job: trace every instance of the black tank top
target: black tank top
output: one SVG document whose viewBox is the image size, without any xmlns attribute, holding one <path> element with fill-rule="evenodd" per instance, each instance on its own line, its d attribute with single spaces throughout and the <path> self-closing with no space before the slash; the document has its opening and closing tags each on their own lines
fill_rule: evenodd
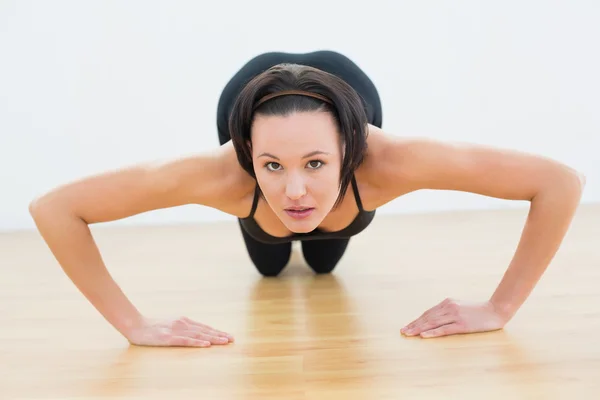
<svg viewBox="0 0 600 400">
<path fill-rule="evenodd" d="M 338 231 L 333 232 L 323 231 L 318 228 L 308 233 L 294 233 L 285 237 L 277 237 L 269 234 L 262 230 L 255 220 L 254 216 L 258 203 L 259 197 L 258 184 L 256 187 L 251 212 L 247 217 L 239 219 L 242 228 L 254 239 L 263 243 L 273 244 L 284 243 L 296 240 L 303 240 L 301 241 L 324 239 L 345 239 L 358 234 L 364 230 L 371 222 L 375 216 L 376 210 L 368 211 L 364 210 L 354 175 L 351 182 L 354 194 L 359 212 L 353 221 L 346 227 Z"/>
</svg>

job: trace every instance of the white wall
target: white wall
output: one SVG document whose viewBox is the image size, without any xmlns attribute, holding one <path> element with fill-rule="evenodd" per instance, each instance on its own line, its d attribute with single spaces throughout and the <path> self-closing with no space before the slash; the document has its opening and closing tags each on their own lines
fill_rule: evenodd
<svg viewBox="0 0 600 400">
<path fill-rule="evenodd" d="M 535 152 L 559 159 L 587 173 L 588 185 L 583 202 L 600 201 L 600 51 L 600 6 L 595 1 L 410 1 L 333 2 L 310 0 L 298 2 L 225 0 L 221 1 L 43 1 L 5 0 L 0 3 L 0 180 L 1 186 L 0 230 L 33 228 L 27 209 L 28 202 L 37 194 L 59 184 L 96 172 L 154 158 L 166 158 L 218 146 L 214 115 L 220 90 L 240 65 L 260 52 L 276 50 L 295 52 L 329 48 L 345 53 L 367 71 L 380 89 L 384 107 L 384 129 L 395 135 L 421 135 L 447 140 L 471 141 Z M 383 209 L 382 213 L 507 206 L 516 204 L 464 193 L 422 192 L 399 199 Z M 200 207 L 183 207 L 144 214 L 117 223 L 167 223 L 229 218 L 221 213 Z"/>
</svg>

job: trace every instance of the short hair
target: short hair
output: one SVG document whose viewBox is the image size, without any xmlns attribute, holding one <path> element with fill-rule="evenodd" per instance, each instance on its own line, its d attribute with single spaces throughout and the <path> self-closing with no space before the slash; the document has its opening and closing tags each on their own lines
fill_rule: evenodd
<svg viewBox="0 0 600 400">
<path fill-rule="evenodd" d="M 367 147 L 368 123 L 366 105 L 358 93 L 347 82 L 332 74 L 309 66 L 286 63 L 282 63 L 268 69 L 253 78 L 243 87 L 234 104 L 229 119 L 229 132 L 241 167 L 255 179 L 251 150 L 246 143 L 251 141 L 251 129 L 255 115 L 269 115 L 285 116 L 295 112 L 321 111 L 330 113 L 334 117 L 341 140 L 344 152 L 341 164 L 339 194 L 334 207 L 340 204 L 356 170 L 363 162 Z M 308 95 L 294 94 L 272 98 L 257 105 L 264 97 L 285 91 L 302 91 L 330 100 L 324 101 Z"/>
</svg>

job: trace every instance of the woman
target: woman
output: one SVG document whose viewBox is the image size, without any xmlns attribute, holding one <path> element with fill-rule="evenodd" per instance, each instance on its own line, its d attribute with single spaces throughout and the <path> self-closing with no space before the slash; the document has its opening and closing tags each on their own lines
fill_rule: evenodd
<svg viewBox="0 0 600 400">
<path fill-rule="evenodd" d="M 338 53 L 322 51 L 305 54 L 267 53 L 250 60 L 227 85 L 219 102 L 217 126 L 221 145 L 217 150 L 160 163 L 137 165 L 92 176 L 56 188 L 30 202 L 30 212 L 40 233 L 69 278 L 108 321 L 133 344 L 160 346 L 207 346 L 232 342 L 232 336 L 187 318 L 172 320 L 153 320 L 141 314 L 110 277 L 88 228 L 89 224 L 115 220 L 156 209 L 198 203 L 237 216 L 249 255 L 259 272 L 266 276 L 276 276 L 289 260 L 291 241 L 300 240 L 307 263 L 317 273 L 328 273 L 338 264 L 352 236 L 367 228 L 377 208 L 405 194 L 421 189 L 457 190 L 505 199 L 531 201 L 530 210 L 518 248 L 499 286 L 487 301 L 465 304 L 446 299 L 400 330 L 404 335 L 430 337 L 501 329 L 522 305 L 556 253 L 577 208 L 585 181 L 580 173 L 554 160 L 524 153 L 465 144 L 454 144 L 419 138 L 403 138 L 385 133 L 381 128 L 382 118 L 380 101 L 374 85 L 354 63 Z"/>
</svg>

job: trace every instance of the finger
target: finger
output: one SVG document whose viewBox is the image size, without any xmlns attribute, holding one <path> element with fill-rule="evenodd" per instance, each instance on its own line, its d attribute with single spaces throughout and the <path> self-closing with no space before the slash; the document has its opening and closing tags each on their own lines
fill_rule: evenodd
<svg viewBox="0 0 600 400">
<path fill-rule="evenodd" d="M 203 340 L 190 337 L 186 336 L 171 336 L 166 343 L 170 346 L 177 347 L 210 347 L 211 345 L 210 341 Z"/>
<path fill-rule="evenodd" d="M 456 322 L 457 320 L 456 315 L 452 314 L 445 311 L 445 314 L 437 315 L 431 317 L 427 320 L 421 323 L 406 331 L 405 335 L 410 336 L 418 335 L 422 332 L 430 330 L 448 324 Z"/>
<path fill-rule="evenodd" d="M 233 337 L 232 335 L 214 328 L 205 324 L 199 322 L 183 316 L 183 320 L 187 323 L 192 326 L 201 328 L 206 331 L 210 332 L 215 335 L 222 336 L 224 336 L 233 341 Z"/>
<path fill-rule="evenodd" d="M 416 324 L 418 324 L 423 320 L 427 318 L 431 313 L 435 312 L 438 307 L 439 306 L 435 306 L 426 311 L 417 318 L 411 322 L 401 329 L 401 333 L 402 331 L 403 333 L 408 330 L 413 328 Z"/>
<path fill-rule="evenodd" d="M 451 324 L 444 325 L 436 328 L 421 332 L 420 336 L 424 338 L 431 338 L 451 335 L 455 334 L 464 333 L 464 330 L 460 324 L 454 323 L 449 323 Z"/>
<path fill-rule="evenodd" d="M 450 298 L 443 299 L 443 301 L 427 310 L 420 316 L 416 319 L 404 327 L 402 331 L 414 328 L 417 325 L 421 323 L 430 319 L 432 315 L 436 314 L 439 315 L 440 313 L 445 314 L 448 310 L 452 310 L 452 307 L 456 306 L 456 301 Z"/>
<path fill-rule="evenodd" d="M 190 330 L 184 332 L 182 336 L 187 336 L 193 338 L 202 340 L 210 342 L 212 344 L 225 344 L 229 343 L 229 339 L 227 337 L 214 335 L 205 332 L 194 330 Z"/>
<path fill-rule="evenodd" d="M 233 336 L 221 331 L 213 329 L 209 327 L 210 328 L 197 328 L 199 331 L 210 336 L 213 336 L 223 338 L 228 341 L 232 341 L 233 343 Z"/>
<path fill-rule="evenodd" d="M 425 312 L 421 316 L 404 327 L 400 332 L 405 333 L 415 330 L 414 329 L 431 320 L 447 313 L 447 309 L 443 308 L 441 304 L 439 304 Z"/>
<path fill-rule="evenodd" d="M 404 332 L 411 330 L 411 331 L 416 329 L 423 324 L 428 321 L 439 316 L 448 314 L 455 315 L 459 315 L 460 306 L 455 300 L 450 298 L 447 298 L 434 307 L 429 310 L 421 317 L 412 323 L 405 327 Z"/>
</svg>

